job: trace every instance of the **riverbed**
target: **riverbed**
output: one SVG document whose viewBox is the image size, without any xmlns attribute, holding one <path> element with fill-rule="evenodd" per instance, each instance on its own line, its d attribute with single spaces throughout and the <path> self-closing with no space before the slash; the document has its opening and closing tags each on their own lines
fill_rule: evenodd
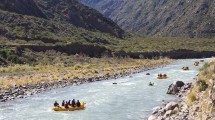
<svg viewBox="0 0 215 120">
<path fill-rule="evenodd" d="M 204 64 L 200 62 L 200 66 L 197 67 L 193 66 L 194 61 L 200 61 L 196 59 L 188 59 L 186 60 L 178 60 L 166 66 L 125 77 L 104 81 L 93 82 L 93 83 L 82 84 L 78 86 L 71 86 L 63 88 L 53 90 L 39 94 L 23 99 L 17 99 L 14 101 L 9 101 L 5 103 L 0 103 L 0 120 L 65 120 L 69 120 L 73 119 L 78 120 L 143 120 L 147 118 L 150 114 L 152 112 L 152 108 L 161 105 L 163 100 L 168 101 L 172 100 L 177 99 L 176 97 L 171 95 L 167 95 L 166 92 L 168 87 L 173 81 L 180 80 L 186 82 L 191 82 L 198 72 L 198 69 Z M 60 103 L 64 100 L 70 100 L 74 98 L 86 102 L 86 109 L 78 111 L 62 112 L 56 112 L 51 110 L 54 101 L 58 101 Z M 160 80 L 156 78 L 158 73 L 168 74 L 168 79 Z M 191 69 L 188 71 L 184 71 L 180 69 L 187 66 Z M 148 86 L 149 81 L 155 83 L 155 86 Z M 150 73 L 150 75 L 146 75 L 146 73 Z M 113 84 L 115 82 L 118 84 Z"/>
</svg>

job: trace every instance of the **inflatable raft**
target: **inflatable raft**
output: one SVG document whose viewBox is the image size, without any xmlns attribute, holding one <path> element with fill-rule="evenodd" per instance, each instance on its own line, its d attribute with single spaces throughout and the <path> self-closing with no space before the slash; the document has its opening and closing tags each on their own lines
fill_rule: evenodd
<svg viewBox="0 0 215 120">
<path fill-rule="evenodd" d="M 169 77 L 165 76 L 158 76 L 157 79 L 167 79 Z"/>
<path fill-rule="evenodd" d="M 182 70 L 189 70 L 189 67 L 183 67 Z"/>
<path fill-rule="evenodd" d="M 56 106 L 52 108 L 52 110 L 57 111 L 69 111 L 80 110 L 85 108 L 85 104 L 87 104 L 85 102 L 81 102 L 80 101 L 81 105 L 80 107 L 74 106 L 76 107 L 69 106 L 69 108 L 66 108 L 62 106 Z"/>
</svg>

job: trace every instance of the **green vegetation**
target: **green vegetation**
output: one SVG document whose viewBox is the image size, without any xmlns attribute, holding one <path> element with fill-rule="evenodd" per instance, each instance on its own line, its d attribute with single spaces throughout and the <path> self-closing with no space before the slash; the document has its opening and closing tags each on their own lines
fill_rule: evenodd
<svg viewBox="0 0 215 120">
<path fill-rule="evenodd" d="M 0 31 L 2 31 L 0 37 L 0 45 L 6 46 L 10 49 L 16 48 L 20 45 L 50 46 L 64 46 L 75 43 L 88 44 L 93 45 L 104 46 L 109 50 L 115 52 L 119 51 L 132 52 L 151 52 L 168 51 L 182 49 L 192 50 L 199 51 L 215 51 L 214 45 L 215 43 L 215 38 L 187 38 L 165 37 L 142 37 L 134 35 L 132 36 L 127 35 L 124 39 L 117 37 L 109 32 L 103 32 L 98 30 L 84 29 L 86 28 L 76 26 L 76 25 L 64 20 L 59 22 L 58 16 L 59 17 L 57 13 L 51 13 L 56 16 L 53 20 L 45 19 L 42 17 L 36 17 L 32 14 L 33 15 L 24 15 L 8 11 L 0 10 Z M 45 15 L 49 13 L 52 8 L 47 8 L 47 10 L 43 10 Z M 13 61 L 19 62 L 18 58 L 13 58 L 12 62 Z M 99 23 L 102 27 L 105 24 Z M 89 8 L 86 8 L 89 13 Z M 95 12 L 96 15 L 100 13 Z M 117 25 L 115 29 L 118 29 Z M 113 28 L 114 24 L 111 25 Z M 89 22 L 85 24 L 90 24 Z M 87 20 L 84 21 L 87 22 Z"/>
<path fill-rule="evenodd" d="M 117 43 L 116 42 L 117 46 L 111 46 L 112 49 L 119 51 L 121 50 L 129 52 L 141 52 L 145 51 L 149 52 L 156 51 L 168 51 L 182 49 L 192 50 L 199 51 L 215 51 L 214 44 L 215 46 L 215 39 L 199 38 L 185 38 L 167 37 L 133 37 L 127 40 L 121 41 Z"/>
<path fill-rule="evenodd" d="M 96 44 L 101 45 L 111 43 L 112 39 L 116 41 L 121 39 L 112 36 L 106 33 L 103 33 L 99 31 L 90 31 L 79 27 L 75 27 L 74 25 L 66 23 L 52 22 L 46 20 L 41 18 L 30 16 L 19 16 L 21 15 L 15 13 L 5 12 L 0 11 L 1 16 L 4 16 L 1 18 L 0 25 L 1 25 L 4 32 L 5 32 L 3 36 L 8 36 L 6 37 L 0 37 L 0 43 L 2 43 L 2 45 L 21 45 L 50 45 L 63 44 L 61 45 L 69 44 L 75 42 L 79 42 L 89 44 Z M 16 18 L 16 21 L 13 19 Z M 28 27 L 25 26 L 28 25 Z"/>
<path fill-rule="evenodd" d="M 199 92 L 204 91 L 208 88 L 208 84 L 204 81 L 202 80 L 198 80 L 200 81 L 197 81 L 194 87 L 198 93 Z"/>
</svg>

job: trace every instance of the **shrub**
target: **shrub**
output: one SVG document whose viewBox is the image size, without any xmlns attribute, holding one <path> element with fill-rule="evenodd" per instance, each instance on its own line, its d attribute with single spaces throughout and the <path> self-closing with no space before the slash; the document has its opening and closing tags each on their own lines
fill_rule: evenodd
<svg viewBox="0 0 215 120">
<path fill-rule="evenodd" d="M 208 84 L 204 81 L 203 80 L 199 80 L 199 82 L 198 80 L 195 86 L 198 92 L 204 91 L 208 88 Z"/>
<path fill-rule="evenodd" d="M 196 100 L 197 99 L 196 96 L 195 92 L 191 91 L 193 92 L 188 93 L 188 100 L 189 104 L 190 104 Z"/>
</svg>

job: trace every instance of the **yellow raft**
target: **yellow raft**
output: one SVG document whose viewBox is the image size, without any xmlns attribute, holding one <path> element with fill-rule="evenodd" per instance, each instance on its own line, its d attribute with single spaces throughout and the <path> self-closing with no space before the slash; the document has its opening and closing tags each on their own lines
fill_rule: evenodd
<svg viewBox="0 0 215 120">
<path fill-rule="evenodd" d="M 167 79 L 169 77 L 165 76 L 158 76 L 157 79 Z"/>
<path fill-rule="evenodd" d="M 52 108 L 52 110 L 57 111 L 69 111 L 80 110 L 85 108 L 85 104 L 87 104 L 85 102 L 81 102 L 80 101 L 81 105 L 80 107 L 74 106 L 76 107 L 69 106 L 69 108 L 66 108 L 62 106 L 56 106 Z"/>
</svg>

